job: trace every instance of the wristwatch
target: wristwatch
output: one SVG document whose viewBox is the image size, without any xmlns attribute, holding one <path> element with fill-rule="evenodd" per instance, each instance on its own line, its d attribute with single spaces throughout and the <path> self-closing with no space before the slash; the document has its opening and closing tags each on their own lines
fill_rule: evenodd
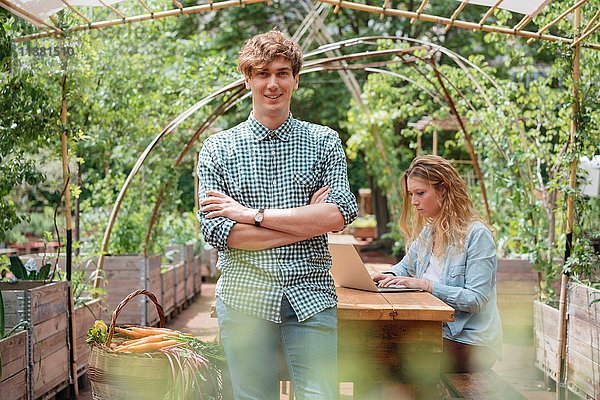
<svg viewBox="0 0 600 400">
<path fill-rule="evenodd" d="M 262 222 L 264 218 L 264 213 L 265 209 L 260 207 L 254 216 L 254 222 L 255 226 L 260 227 Z"/>
</svg>

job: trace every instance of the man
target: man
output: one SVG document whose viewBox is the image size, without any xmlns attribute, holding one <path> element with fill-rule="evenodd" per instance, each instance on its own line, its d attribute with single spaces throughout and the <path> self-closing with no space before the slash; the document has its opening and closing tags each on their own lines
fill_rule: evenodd
<svg viewBox="0 0 600 400">
<path fill-rule="evenodd" d="M 253 110 L 248 119 L 232 129 L 215 134 L 205 141 L 199 156 L 200 202 L 201 208 L 198 214 L 205 239 L 219 250 L 218 267 L 221 273 L 216 290 L 216 304 L 221 338 L 230 369 L 235 399 L 278 400 L 278 379 L 279 353 L 283 354 L 297 399 L 333 399 L 338 397 L 337 370 L 337 326 L 335 289 L 329 272 L 331 259 L 327 246 L 327 232 L 341 230 L 356 217 L 357 210 L 356 199 L 349 189 L 345 157 L 338 134 L 329 128 L 294 119 L 290 113 L 291 95 L 298 87 L 302 56 L 299 46 L 275 30 L 251 38 L 240 51 L 237 68 L 244 74 L 246 88 L 251 90 Z"/>
</svg>

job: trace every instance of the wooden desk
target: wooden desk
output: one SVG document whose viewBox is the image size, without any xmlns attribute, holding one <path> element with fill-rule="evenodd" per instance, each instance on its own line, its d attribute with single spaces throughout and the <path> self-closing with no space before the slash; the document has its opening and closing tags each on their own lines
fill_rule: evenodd
<svg viewBox="0 0 600 400">
<path fill-rule="evenodd" d="M 381 399 L 381 383 L 407 383 L 412 385 L 411 396 L 415 399 L 437 399 L 436 385 L 440 377 L 440 363 L 443 346 L 442 331 L 442 322 L 454 320 L 454 309 L 450 307 L 429 293 L 423 292 L 410 292 L 382 294 L 338 287 L 338 365 L 340 382 L 354 382 L 354 399 Z M 283 362 L 281 380 L 289 380 Z M 217 317 L 213 305 L 210 315 Z"/>
<path fill-rule="evenodd" d="M 436 386 L 440 376 L 440 363 L 443 346 L 442 331 L 442 323 L 454 319 L 454 309 L 427 292 L 410 292 L 381 294 L 337 287 L 338 298 L 338 345 L 339 375 L 340 381 L 354 382 L 354 398 L 381 398 L 381 383 L 411 383 L 413 388 L 412 398 L 424 399 L 437 397 Z"/>
</svg>

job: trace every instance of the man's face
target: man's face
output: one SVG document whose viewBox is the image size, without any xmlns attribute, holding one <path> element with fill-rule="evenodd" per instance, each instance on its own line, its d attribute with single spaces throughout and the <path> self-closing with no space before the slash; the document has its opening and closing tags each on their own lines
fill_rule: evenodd
<svg viewBox="0 0 600 400">
<path fill-rule="evenodd" d="M 289 113 L 291 98 L 293 91 L 298 88 L 298 76 L 293 77 L 291 61 L 284 58 L 278 58 L 261 68 L 253 68 L 251 76 L 245 78 L 246 87 L 250 89 L 252 93 L 254 115 L 256 119 L 262 122 L 265 120 L 285 120 Z"/>
</svg>

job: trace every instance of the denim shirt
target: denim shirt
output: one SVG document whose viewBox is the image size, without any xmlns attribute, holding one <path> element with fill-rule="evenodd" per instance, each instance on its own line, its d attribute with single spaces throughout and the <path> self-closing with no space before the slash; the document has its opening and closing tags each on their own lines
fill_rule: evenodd
<svg viewBox="0 0 600 400">
<path fill-rule="evenodd" d="M 460 250 L 450 245 L 444 257 L 441 281 L 433 283 L 432 294 L 455 309 L 455 321 L 445 322 L 443 328 L 443 336 L 450 340 L 472 345 L 483 345 L 492 349 L 500 359 L 502 350 L 502 328 L 497 306 L 496 280 L 497 262 L 495 245 L 491 232 L 483 223 L 476 221 L 470 225 L 465 240 L 464 249 Z M 399 263 L 393 266 L 388 272 L 398 276 L 407 276 L 421 278 L 427 269 L 431 255 L 431 227 L 426 227 L 411 245 L 408 252 Z"/>
</svg>

